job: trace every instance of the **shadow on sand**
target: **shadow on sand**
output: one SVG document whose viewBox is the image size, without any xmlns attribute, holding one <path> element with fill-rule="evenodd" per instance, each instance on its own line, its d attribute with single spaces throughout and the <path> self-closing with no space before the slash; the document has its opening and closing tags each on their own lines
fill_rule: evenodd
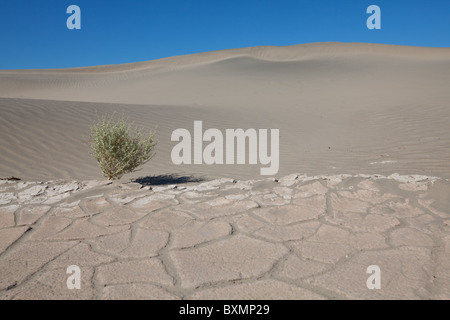
<svg viewBox="0 0 450 320">
<path fill-rule="evenodd" d="M 168 174 L 166 175 L 160 175 L 141 177 L 137 178 L 131 181 L 141 184 L 143 186 L 156 186 L 160 185 L 181 184 L 195 182 L 203 182 L 209 180 L 204 178 L 191 176 L 185 176 L 173 174 Z"/>
</svg>

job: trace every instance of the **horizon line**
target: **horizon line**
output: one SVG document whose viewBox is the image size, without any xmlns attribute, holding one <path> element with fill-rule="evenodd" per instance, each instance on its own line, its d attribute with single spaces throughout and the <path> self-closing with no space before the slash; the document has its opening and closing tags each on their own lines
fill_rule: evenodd
<svg viewBox="0 0 450 320">
<path fill-rule="evenodd" d="M 103 68 L 112 67 L 118 67 L 128 65 L 144 63 L 157 62 L 157 61 L 175 58 L 184 57 L 195 55 L 237 50 L 241 50 L 257 48 L 283 48 L 306 45 L 335 44 L 354 44 L 367 45 L 386 46 L 410 48 L 427 49 L 450 49 L 450 46 L 445 47 L 433 46 L 425 46 L 409 45 L 385 43 L 367 42 L 356 42 L 334 41 L 321 41 L 317 42 L 309 42 L 286 45 L 263 45 L 243 47 L 237 47 L 196 52 L 174 55 L 166 56 L 153 59 L 109 64 L 100 64 L 88 65 L 73 67 L 38 68 L 10 69 L 0 69 L 0 72 L 5 71 L 46 71 L 68 71 L 72 70 L 77 71 L 83 71 L 80 69 L 96 68 L 105 67 Z"/>
</svg>

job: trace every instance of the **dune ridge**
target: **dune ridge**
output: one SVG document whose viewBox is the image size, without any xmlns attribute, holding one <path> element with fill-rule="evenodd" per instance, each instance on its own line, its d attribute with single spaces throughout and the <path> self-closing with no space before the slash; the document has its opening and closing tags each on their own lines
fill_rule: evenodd
<svg viewBox="0 0 450 320">
<path fill-rule="evenodd" d="M 412 46 L 360 43 L 325 42 L 321 43 L 313 43 L 285 46 L 262 46 L 219 50 L 175 56 L 146 61 L 119 64 L 71 68 L 41 69 L 7 70 L 0 70 L 3 73 L 14 73 L 43 72 L 47 73 L 72 72 L 84 72 L 88 73 L 101 72 L 118 72 L 165 66 L 183 66 L 215 62 L 241 56 L 246 56 L 269 61 L 287 61 L 311 58 L 316 58 L 320 55 L 363 54 L 399 55 L 403 57 L 413 57 L 418 58 L 424 55 L 428 58 L 441 59 L 448 59 L 450 48 L 416 47 Z"/>
</svg>

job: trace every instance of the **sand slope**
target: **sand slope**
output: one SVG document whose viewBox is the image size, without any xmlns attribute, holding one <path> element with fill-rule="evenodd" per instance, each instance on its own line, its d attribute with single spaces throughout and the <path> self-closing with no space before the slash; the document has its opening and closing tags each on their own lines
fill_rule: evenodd
<svg viewBox="0 0 450 320">
<path fill-rule="evenodd" d="M 238 165 L 209 166 L 205 165 L 174 166 L 169 154 L 175 143 L 170 141 L 170 133 L 179 127 L 193 131 L 193 120 L 202 120 L 205 128 L 255 128 L 280 129 L 280 176 L 296 171 L 308 174 L 361 173 L 380 173 L 423 174 L 450 178 L 450 89 L 450 48 L 425 48 L 353 43 L 319 43 L 284 47 L 260 47 L 228 50 L 183 56 L 132 64 L 58 70 L 34 70 L 0 71 L 0 177 L 14 175 L 22 178 L 47 180 L 62 178 L 85 179 L 101 177 L 95 161 L 89 156 L 85 140 L 96 111 L 100 114 L 123 110 L 137 124 L 152 128 L 158 124 L 157 156 L 140 171 L 126 177 L 179 173 L 192 175 L 252 178 L 259 175 L 260 166 Z"/>
</svg>

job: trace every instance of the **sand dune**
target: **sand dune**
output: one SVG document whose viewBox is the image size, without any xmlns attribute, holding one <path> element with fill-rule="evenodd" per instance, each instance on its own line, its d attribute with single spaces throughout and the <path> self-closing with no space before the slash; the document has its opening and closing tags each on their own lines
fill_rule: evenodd
<svg viewBox="0 0 450 320">
<path fill-rule="evenodd" d="M 450 192 L 450 48 L 425 48 L 353 43 L 319 43 L 285 47 L 257 47 L 210 52 L 130 64 L 54 70 L 0 70 L 0 264 L 0 299 L 179 299 L 338 299 L 447 299 L 450 295 L 449 269 L 450 226 L 449 214 Z M 173 165 L 171 133 L 181 127 L 193 133 L 195 120 L 202 121 L 203 129 L 280 129 L 279 170 L 274 177 L 260 177 L 260 165 Z M 96 116 L 116 111 L 125 113 L 136 125 L 152 129 L 158 125 L 156 156 L 140 170 L 112 183 L 103 178 L 87 144 L 89 129 Z M 82 266 L 82 290 L 66 290 L 68 264 Z M 375 264 L 382 270 L 382 290 L 368 290 L 366 266 Z M 19 177 L 23 181 L 11 181 L 10 176 Z M 129 184 L 129 178 L 143 177 Z"/>
<path fill-rule="evenodd" d="M 152 128 L 158 124 L 157 156 L 140 171 L 126 177 L 175 173 L 213 177 L 223 176 L 249 178 L 259 176 L 259 165 L 194 165 L 174 166 L 170 158 L 170 152 L 175 143 L 170 141 L 170 134 L 177 128 L 193 129 L 193 120 L 202 120 L 205 128 L 256 128 L 280 128 L 280 176 L 295 172 L 310 174 L 333 174 L 338 173 L 421 174 L 450 178 L 450 89 L 450 48 L 427 48 L 351 43 L 319 43 L 284 47 L 258 47 L 217 51 L 130 64 L 54 70 L 0 70 L 0 177 L 13 175 L 26 179 L 96 179 L 102 177 L 95 162 L 89 155 L 85 140 L 96 111 L 100 114 L 123 110 L 137 124 Z"/>
</svg>

